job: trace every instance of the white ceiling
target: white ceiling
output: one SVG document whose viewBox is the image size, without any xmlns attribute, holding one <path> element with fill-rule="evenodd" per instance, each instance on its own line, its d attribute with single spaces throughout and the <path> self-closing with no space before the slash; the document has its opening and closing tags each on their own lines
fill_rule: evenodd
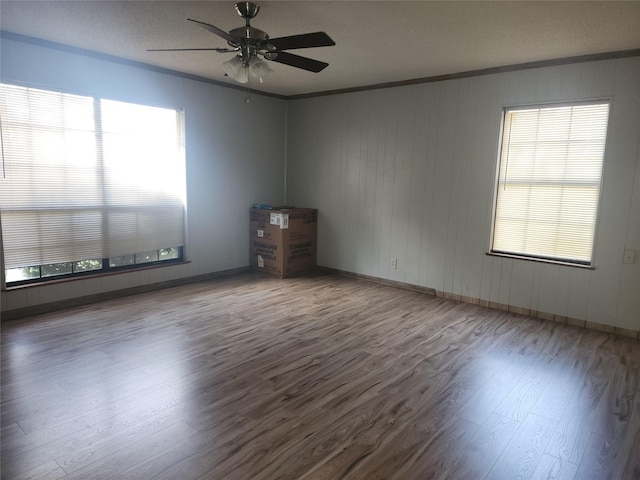
<svg viewBox="0 0 640 480">
<path fill-rule="evenodd" d="M 275 37 L 325 30 L 334 40 L 337 46 L 290 51 L 297 54 L 328 62 L 330 66 L 318 74 L 271 62 L 274 73 L 262 84 L 252 81 L 250 88 L 286 96 L 365 86 L 545 60 L 640 48 L 640 1 L 559 2 L 499 1 L 442 1 L 264 1 L 252 25 Z M 226 47 L 225 41 L 186 19 L 191 18 L 212 24 L 226 31 L 242 25 L 244 20 L 235 13 L 234 2 L 218 1 L 1 1 L 0 6 L 0 25 L 3 30 L 183 72 L 222 82 L 234 83 L 223 75 L 222 63 L 234 54 L 211 52 L 146 52 L 153 48 Z"/>
</svg>

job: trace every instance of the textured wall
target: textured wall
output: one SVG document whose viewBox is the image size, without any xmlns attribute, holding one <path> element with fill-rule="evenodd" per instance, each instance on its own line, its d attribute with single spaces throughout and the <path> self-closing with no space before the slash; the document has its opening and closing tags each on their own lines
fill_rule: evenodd
<svg viewBox="0 0 640 480">
<path fill-rule="evenodd" d="M 287 203 L 319 208 L 319 263 L 324 266 L 426 287 L 451 294 L 543 313 L 632 330 L 640 330 L 640 122 L 640 57 L 527 70 L 410 86 L 298 100 L 288 101 Z M 489 246 L 494 185 L 502 106 L 602 98 L 612 100 L 601 204 L 593 270 L 486 256 Z M 624 247 L 636 250 L 636 264 L 623 264 Z M 398 259 L 398 269 L 389 269 L 391 256 Z"/>
</svg>

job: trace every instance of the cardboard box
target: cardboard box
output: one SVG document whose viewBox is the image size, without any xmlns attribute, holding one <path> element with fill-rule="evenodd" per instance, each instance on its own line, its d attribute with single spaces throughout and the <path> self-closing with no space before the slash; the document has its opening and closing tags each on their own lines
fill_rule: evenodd
<svg viewBox="0 0 640 480">
<path fill-rule="evenodd" d="M 270 210 L 250 208 L 250 261 L 253 269 L 266 272 L 282 278 L 294 275 L 313 268 L 316 264 L 317 240 L 317 210 L 308 208 L 278 208 Z"/>
</svg>

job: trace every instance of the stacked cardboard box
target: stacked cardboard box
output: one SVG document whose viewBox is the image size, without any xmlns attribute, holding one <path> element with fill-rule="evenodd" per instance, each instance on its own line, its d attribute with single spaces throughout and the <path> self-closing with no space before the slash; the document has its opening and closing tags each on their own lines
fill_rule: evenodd
<svg viewBox="0 0 640 480">
<path fill-rule="evenodd" d="M 276 208 L 271 210 L 256 208 L 251 208 L 250 213 L 250 261 L 253 269 L 266 272 L 282 278 L 300 273 L 313 268 L 316 264 L 317 210 L 308 208 Z"/>
</svg>

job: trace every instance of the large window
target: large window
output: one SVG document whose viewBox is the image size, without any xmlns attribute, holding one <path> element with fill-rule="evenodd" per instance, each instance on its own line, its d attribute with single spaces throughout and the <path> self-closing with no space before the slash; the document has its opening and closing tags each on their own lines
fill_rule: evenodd
<svg viewBox="0 0 640 480">
<path fill-rule="evenodd" d="M 148 106 L 10 85 L 0 85 L 0 111 L 2 150 L 2 176 L 0 180 L 0 202 L 4 265 L 7 284 L 48 280 L 53 278 L 166 261 L 181 260 L 184 242 L 185 182 L 183 115 L 181 110 Z"/>
<path fill-rule="evenodd" d="M 600 192 L 609 108 L 609 102 L 506 109 L 504 115 L 496 194 L 492 242 L 492 252 L 502 254 L 581 265 L 591 266 Z"/>
</svg>

